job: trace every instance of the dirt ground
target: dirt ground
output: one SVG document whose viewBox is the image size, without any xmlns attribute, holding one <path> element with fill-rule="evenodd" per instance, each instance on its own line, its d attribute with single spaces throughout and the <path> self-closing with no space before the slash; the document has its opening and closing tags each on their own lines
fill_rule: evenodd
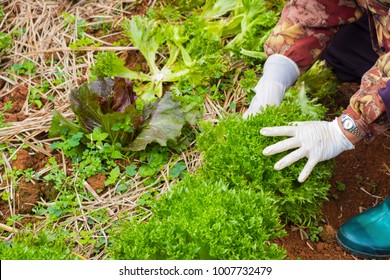
<svg viewBox="0 0 390 280">
<path fill-rule="evenodd" d="M 377 204 L 390 194 L 390 133 L 381 135 L 369 144 L 361 143 L 357 145 L 355 150 L 345 152 L 336 158 L 336 167 L 331 181 L 332 187 L 329 194 L 329 200 L 323 205 L 323 219 L 319 222 L 324 229 L 318 242 L 314 243 L 307 239 L 298 228 L 290 227 L 286 228 L 288 236 L 275 242 L 287 249 L 288 259 L 321 260 L 355 259 L 350 255 L 345 253 L 335 242 L 335 234 L 340 225 L 358 213 Z M 33 207 L 41 198 L 46 199 L 56 195 L 49 192 L 50 187 L 38 182 L 22 180 L 23 184 L 17 189 L 16 214 L 30 214 Z M 42 154 L 35 154 L 30 151 L 20 149 L 17 153 L 17 160 L 11 162 L 12 166 L 21 169 L 31 168 L 37 172 L 44 167 L 47 157 Z M 14 100 L 13 111 L 6 115 L 6 120 L 14 121 L 24 117 L 20 112 L 24 103 L 23 97 L 27 91 L 22 88 L 16 88 L 15 93 L 10 95 L 7 99 L 0 99 L 0 110 L 8 100 Z M 357 84 L 342 84 L 339 92 L 336 96 L 336 106 L 347 106 L 350 95 L 357 89 Z M 10 214 L 8 205 L 4 201 L 0 201 L 0 222 L 5 223 Z M 98 178 L 90 178 L 89 182 L 94 189 L 102 188 L 98 183 L 103 181 Z M 345 189 L 341 191 L 340 185 L 344 185 Z"/>
</svg>

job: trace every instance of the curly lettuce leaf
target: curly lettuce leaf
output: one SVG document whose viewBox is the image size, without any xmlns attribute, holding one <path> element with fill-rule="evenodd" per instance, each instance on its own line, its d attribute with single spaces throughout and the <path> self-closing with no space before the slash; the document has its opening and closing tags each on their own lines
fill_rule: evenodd
<svg viewBox="0 0 390 280">
<path fill-rule="evenodd" d="M 91 71 L 94 77 L 122 77 L 130 80 L 151 81 L 152 77 L 144 73 L 140 72 L 136 72 L 129 69 L 125 66 L 125 62 L 118 57 L 114 52 L 106 51 L 108 52 L 99 52 L 95 57 L 94 65 L 91 67 Z"/>
<path fill-rule="evenodd" d="M 315 98 L 322 99 L 329 97 L 336 93 L 339 83 L 335 74 L 333 73 L 331 67 L 327 66 L 324 60 L 318 60 L 304 73 L 297 79 L 297 84 L 304 82 L 305 87 L 310 96 Z"/>
<path fill-rule="evenodd" d="M 129 37 L 135 47 L 137 47 L 142 54 L 146 59 L 151 71 L 152 75 L 156 75 L 160 72 L 158 67 L 156 64 L 156 55 L 159 48 L 165 41 L 163 34 L 158 24 L 155 20 L 140 16 L 135 16 L 130 20 L 126 20 L 122 23 L 122 27 L 125 35 Z"/>
</svg>

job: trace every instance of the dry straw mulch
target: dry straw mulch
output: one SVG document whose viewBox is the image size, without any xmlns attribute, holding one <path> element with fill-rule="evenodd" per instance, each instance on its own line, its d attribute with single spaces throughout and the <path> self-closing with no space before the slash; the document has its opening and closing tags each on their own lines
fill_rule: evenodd
<svg viewBox="0 0 390 280">
<path fill-rule="evenodd" d="M 131 45 L 118 47 L 113 45 L 113 37 L 121 35 L 118 26 L 123 18 L 138 13 L 143 13 L 147 8 L 155 5 L 156 1 L 119 0 L 73 1 L 17 0 L 11 1 L 0 1 L 5 15 L 0 24 L 0 31 L 13 35 L 15 39 L 11 51 L 1 54 L 0 77 L 2 88 L 0 92 L 0 101 L 10 95 L 18 88 L 26 88 L 29 95 L 32 89 L 39 90 L 39 85 L 45 83 L 49 84 L 49 91 L 41 92 L 43 107 L 32 106 L 28 97 L 18 113 L 24 114 L 25 118 L 20 121 L 11 122 L 8 126 L 0 128 L 0 144 L 6 143 L 14 152 L 10 154 L 1 150 L 4 165 L 0 170 L 11 169 L 11 158 L 21 149 L 28 149 L 32 155 L 41 153 L 49 157 L 54 154 L 49 145 L 58 139 L 47 139 L 47 133 L 51 123 L 53 108 L 70 119 L 74 116 L 69 108 L 68 93 L 90 78 L 89 69 L 97 52 L 110 49 L 121 55 L 135 48 Z M 135 203 L 141 195 L 152 188 L 162 192 L 166 191 L 174 181 L 169 181 L 167 177 L 169 170 L 169 164 L 160 173 L 155 184 L 145 186 L 141 177 L 137 176 L 127 183 L 135 186 L 122 194 L 115 193 L 116 187 L 100 195 L 85 181 L 84 187 L 95 199 L 89 199 L 77 193 L 79 200 L 79 214 L 61 218 L 61 226 L 71 231 L 94 231 L 93 237 L 105 237 L 107 242 L 106 230 L 124 213 L 132 213 L 139 206 Z M 81 47 L 76 50 L 69 47 L 72 42 L 76 42 L 78 37 L 76 24 L 64 24 L 64 12 L 86 22 L 88 29 L 92 29 L 98 23 L 111 23 L 111 32 L 104 34 L 86 32 L 85 36 L 101 43 L 99 47 Z M 9 205 L 9 213 L 15 213 L 15 191 L 18 183 L 10 179 L 0 181 L 0 192 L 10 192 Z M 104 249 L 97 255 L 92 245 L 87 246 L 79 244 L 74 253 L 84 258 L 103 259 L 105 255 Z M 105 208 L 111 219 L 109 223 L 101 224 L 97 221 L 92 224 L 87 222 L 89 212 Z M 36 72 L 32 75 L 20 75 L 10 70 L 12 66 L 26 61 L 34 63 Z M 189 170 L 193 170 L 199 163 L 198 155 L 189 151 L 180 155 L 179 160 L 184 160 Z M 14 229 L 1 224 L 3 230 L 14 232 L 24 228 L 21 223 Z M 50 171 L 50 167 L 46 167 L 36 172 L 43 176 Z M 65 158 L 63 154 L 61 168 L 68 169 Z M 217 108 L 210 101 L 208 109 Z M 8 235 L 2 239 L 10 239 L 14 234 Z M 48 205 L 53 202 L 42 201 L 39 202 Z M 61 79 L 61 84 L 52 81 Z M 41 216 L 38 220 L 45 220 Z M 100 22 L 95 21 L 98 17 Z"/>
</svg>

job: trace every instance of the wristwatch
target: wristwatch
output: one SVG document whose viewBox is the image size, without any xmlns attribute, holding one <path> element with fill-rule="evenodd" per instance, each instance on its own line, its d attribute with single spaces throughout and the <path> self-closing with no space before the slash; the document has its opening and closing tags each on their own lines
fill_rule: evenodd
<svg viewBox="0 0 390 280">
<path fill-rule="evenodd" d="M 353 118 L 346 114 L 342 114 L 341 117 L 341 122 L 344 130 L 345 130 L 353 134 L 362 139 L 364 138 L 364 136 L 359 130 Z"/>
</svg>

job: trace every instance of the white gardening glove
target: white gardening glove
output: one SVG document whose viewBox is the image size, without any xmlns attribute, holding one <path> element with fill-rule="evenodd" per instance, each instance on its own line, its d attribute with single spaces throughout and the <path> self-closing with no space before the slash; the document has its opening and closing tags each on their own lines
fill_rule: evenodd
<svg viewBox="0 0 390 280">
<path fill-rule="evenodd" d="M 295 82 L 299 75 L 299 70 L 295 62 L 289 58 L 285 56 L 277 54 L 269 56 L 264 65 L 263 70 L 263 74 L 258 83 L 254 89 L 255 95 L 251 102 L 247 111 L 243 114 L 243 118 L 246 119 L 250 116 L 258 113 L 268 105 L 280 105 L 283 99 L 285 91 Z"/>
<path fill-rule="evenodd" d="M 298 180 L 300 182 L 304 182 L 310 174 L 313 169 L 318 162 L 324 161 L 332 158 L 344 151 L 354 149 L 354 146 L 341 131 L 336 118 L 333 122 L 319 121 L 297 122 L 295 126 L 267 127 L 261 129 L 260 133 L 265 136 L 290 136 L 293 138 L 289 138 L 267 147 L 263 151 L 263 155 L 272 155 L 295 148 L 299 148 L 290 153 L 277 162 L 274 167 L 276 170 L 280 170 L 288 166 L 302 158 L 307 157 L 308 161 L 300 173 Z"/>
</svg>

